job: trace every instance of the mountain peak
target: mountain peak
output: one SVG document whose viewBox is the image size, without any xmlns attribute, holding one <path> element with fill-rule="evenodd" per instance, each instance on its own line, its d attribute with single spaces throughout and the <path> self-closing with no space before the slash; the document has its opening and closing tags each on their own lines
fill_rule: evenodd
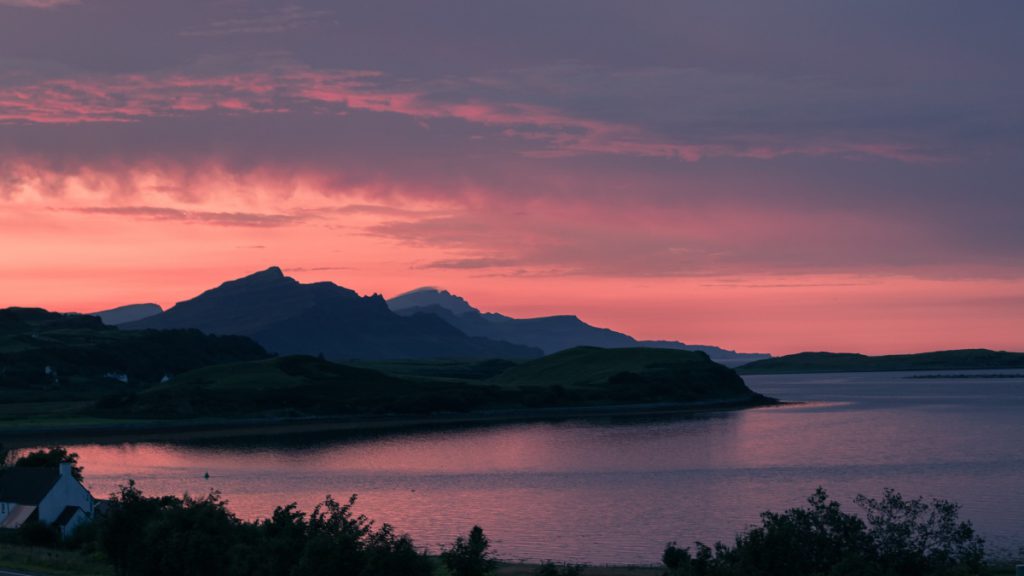
<svg viewBox="0 0 1024 576">
<path fill-rule="evenodd" d="M 219 289 L 247 290 L 255 288 L 274 287 L 285 284 L 298 284 L 297 281 L 283 273 L 282 269 L 276 266 L 272 266 L 264 270 L 257 272 L 232 280 L 224 282 Z"/>
<path fill-rule="evenodd" d="M 395 299 L 400 298 L 411 295 L 421 293 L 440 293 L 451 294 L 446 291 L 438 287 L 430 286 L 422 286 L 417 288 L 416 288 L 400 294 L 394 297 Z"/>
<path fill-rule="evenodd" d="M 389 308 L 396 312 L 413 308 L 419 308 L 437 306 L 457 315 L 469 313 L 479 313 L 479 311 L 470 305 L 466 300 L 443 289 L 428 286 L 415 289 L 401 294 L 387 301 Z"/>
<path fill-rule="evenodd" d="M 249 279 L 280 279 L 285 277 L 285 276 L 281 268 L 277 266 L 272 266 L 264 270 L 254 273 L 240 279 L 242 280 Z"/>
<path fill-rule="evenodd" d="M 179 303 L 166 312 L 125 325 L 125 329 L 159 329 L 194 328 L 210 334 L 250 336 L 269 351 L 280 354 L 320 354 L 333 359 L 351 359 L 531 357 L 541 354 L 538 349 L 468 336 L 440 319 L 422 315 L 408 317 L 394 314 L 380 295 L 361 297 L 355 292 L 330 282 L 301 283 L 285 274 L 276 266 L 239 279 L 228 281 L 193 298 Z"/>
<path fill-rule="evenodd" d="M 141 303 L 122 306 L 107 310 L 91 313 L 88 315 L 99 317 L 105 325 L 114 326 L 139 320 L 162 313 L 163 309 L 158 304 L 152 303 Z"/>
</svg>

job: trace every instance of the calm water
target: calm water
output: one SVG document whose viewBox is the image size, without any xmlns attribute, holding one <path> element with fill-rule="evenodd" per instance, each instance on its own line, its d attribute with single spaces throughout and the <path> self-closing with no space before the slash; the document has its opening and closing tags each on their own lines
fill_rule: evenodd
<svg viewBox="0 0 1024 576">
<path fill-rule="evenodd" d="M 761 393 L 803 405 L 674 418 L 579 421 L 440 430 L 367 437 L 335 435 L 295 436 L 183 444 L 141 443 L 73 446 L 82 458 L 89 486 L 97 496 L 110 492 L 130 477 L 148 494 L 221 491 L 241 517 L 266 517 L 275 505 L 295 501 L 307 509 L 329 492 L 339 498 L 358 493 L 357 510 L 411 534 L 418 543 L 435 549 L 478 523 L 486 529 L 501 557 L 606 563 L 657 563 L 665 542 L 726 539 L 757 520 L 759 511 L 797 506 L 820 484 L 845 503 L 858 493 L 876 496 L 890 486 L 909 496 L 943 497 L 962 503 L 962 511 L 988 539 L 991 547 L 1009 549 L 1024 546 L 1024 379 L 908 379 L 909 373 L 747 377 L 748 385 Z"/>
</svg>

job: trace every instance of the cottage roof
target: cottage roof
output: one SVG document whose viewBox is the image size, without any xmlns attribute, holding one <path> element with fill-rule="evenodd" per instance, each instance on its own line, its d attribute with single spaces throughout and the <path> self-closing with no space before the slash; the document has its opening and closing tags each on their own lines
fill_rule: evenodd
<svg viewBox="0 0 1024 576">
<path fill-rule="evenodd" d="M 78 512 L 83 510 L 77 506 L 66 506 L 61 513 L 53 523 L 55 526 L 62 527 L 66 526 Z"/>
<path fill-rule="evenodd" d="M 0 502 L 4 502 L 27 505 L 38 505 L 49 493 L 60 478 L 59 468 L 14 467 L 0 470 Z"/>
<path fill-rule="evenodd" d="M 37 510 L 37 506 L 31 505 L 19 505 L 15 504 L 9 511 L 0 523 L 0 529 L 16 529 L 29 519 L 36 515 Z"/>
</svg>

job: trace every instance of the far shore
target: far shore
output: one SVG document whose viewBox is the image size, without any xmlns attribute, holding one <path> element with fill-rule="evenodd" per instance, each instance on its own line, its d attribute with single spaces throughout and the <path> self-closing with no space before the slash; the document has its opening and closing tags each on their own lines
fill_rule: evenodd
<svg viewBox="0 0 1024 576">
<path fill-rule="evenodd" d="M 120 421 L 116 420 L 100 423 L 62 425 L 58 422 L 51 423 L 0 425 L 0 435 L 7 446 L 15 448 L 57 443 L 112 443 L 138 441 L 185 440 L 236 438 L 274 434 L 291 434 L 342 431 L 359 432 L 369 431 L 384 432 L 443 426 L 476 425 L 597 418 L 643 416 L 665 416 L 736 410 L 784 405 L 784 403 L 765 397 L 754 397 L 683 403 L 661 403 L 482 410 L 462 413 L 442 413 L 426 415 L 401 415 L 397 414 L 308 417 L 226 418 L 186 420 Z"/>
</svg>

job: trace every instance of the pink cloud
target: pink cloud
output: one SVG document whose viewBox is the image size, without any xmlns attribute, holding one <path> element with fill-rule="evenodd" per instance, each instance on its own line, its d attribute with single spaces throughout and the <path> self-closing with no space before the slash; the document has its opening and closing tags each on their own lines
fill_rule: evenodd
<svg viewBox="0 0 1024 576">
<path fill-rule="evenodd" d="M 316 114 L 344 114 L 351 110 L 395 114 L 419 120 L 452 120 L 498 129 L 503 136 L 530 144 L 522 153 L 532 158 L 558 158 L 594 154 L 662 158 L 690 162 L 719 157 L 771 159 L 791 155 L 820 156 L 868 156 L 904 162 L 929 162 L 941 159 L 906 143 L 851 140 L 819 137 L 796 142 L 781 136 L 755 137 L 732 135 L 706 140 L 671 139 L 635 125 L 585 117 L 538 104 L 474 99 L 447 102 L 432 95 L 431 86 L 396 80 L 374 71 L 317 71 L 297 66 L 268 72 L 197 76 L 179 74 L 62 78 L 0 88 L 0 123 L 56 124 L 138 122 L 151 118 L 215 111 L 227 113 L 284 114 L 305 111 Z"/>
<path fill-rule="evenodd" d="M 53 8 L 65 5 L 70 5 L 79 4 L 80 0 L 0 0 L 0 6 L 5 6 L 29 8 L 39 8 L 44 9 Z"/>
<path fill-rule="evenodd" d="M 219 226 L 234 226 L 267 228 L 298 224 L 309 219 L 308 216 L 292 214 L 273 214 L 230 212 L 219 212 L 184 210 L 162 207 L 138 206 L 109 206 L 105 207 L 93 207 L 71 208 L 67 210 L 84 214 L 98 214 L 126 216 L 150 220 L 165 221 L 174 221 L 209 224 Z"/>
</svg>

